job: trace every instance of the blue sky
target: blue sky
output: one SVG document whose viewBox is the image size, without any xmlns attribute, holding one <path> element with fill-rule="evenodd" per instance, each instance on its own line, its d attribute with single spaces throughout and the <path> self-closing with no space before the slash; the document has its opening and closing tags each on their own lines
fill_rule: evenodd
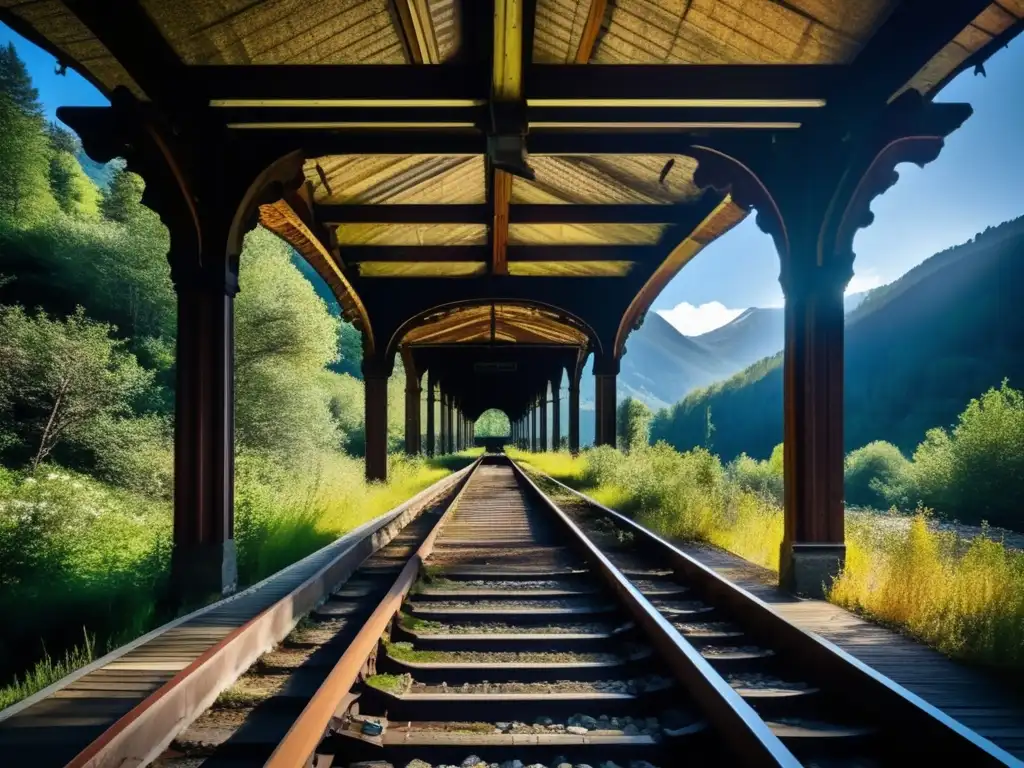
<svg viewBox="0 0 1024 768">
<path fill-rule="evenodd" d="M 966 240 L 987 227 L 1024 214 L 1024 142 L 1019 140 L 1024 128 L 1024 39 L 1018 39 L 992 57 L 986 65 L 987 78 L 965 72 L 942 91 L 937 100 L 971 103 L 975 114 L 948 141 L 940 157 L 923 169 L 907 164 L 899 166 L 900 182 L 874 202 L 875 224 L 857 234 L 854 247 L 857 257 L 851 291 L 863 290 L 894 280 L 932 254 Z M 717 327 L 749 306 L 782 306 L 782 294 L 778 282 L 779 263 L 770 238 L 759 231 L 751 217 L 700 254 L 669 284 L 653 305 L 686 333 L 697 333 Z M 69 69 L 65 76 L 56 76 L 53 57 L 28 43 L 0 23 L 0 45 L 12 40 L 30 71 L 50 119 L 59 105 L 103 105 L 107 101 L 91 84 Z"/>
</svg>

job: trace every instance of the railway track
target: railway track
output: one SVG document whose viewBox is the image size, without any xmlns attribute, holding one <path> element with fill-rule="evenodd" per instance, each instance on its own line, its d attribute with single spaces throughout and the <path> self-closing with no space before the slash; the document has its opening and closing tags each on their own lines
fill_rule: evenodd
<svg viewBox="0 0 1024 768">
<path fill-rule="evenodd" d="M 769 608 L 625 518 L 546 478 L 527 476 L 504 457 L 486 457 L 452 501 L 418 517 L 358 567 L 348 580 L 176 737 L 154 764 L 166 768 L 345 766 L 606 766 L 748 765 L 877 766 L 937 761 L 962 765 L 1021 765 L 1013 758 L 825 642 L 782 621 Z"/>
</svg>

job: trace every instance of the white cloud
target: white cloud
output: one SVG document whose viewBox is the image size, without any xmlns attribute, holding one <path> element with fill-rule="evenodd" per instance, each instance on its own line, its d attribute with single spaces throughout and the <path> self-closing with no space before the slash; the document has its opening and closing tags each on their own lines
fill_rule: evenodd
<svg viewBox="0 0 1024 768">
<path fill-rule="evenodd" d="M 658 313 L 684 335 L 691 336 L 699 335 L 715 329 L 726 324 L 741 314 L 745 310 L 728 308 L 718 301 L 714 301 L 697 306 L 683 302 L 668 310 L 657 310 Z"/>
<path fill-rule="evenodd" d="M 855 273 L 848 285 L 845 291 L 846 295 L 867 291 L 879 287 L 884 283 L 882 279 L 874 270 L 869 270 L 863 273 Z"/>
</svg>

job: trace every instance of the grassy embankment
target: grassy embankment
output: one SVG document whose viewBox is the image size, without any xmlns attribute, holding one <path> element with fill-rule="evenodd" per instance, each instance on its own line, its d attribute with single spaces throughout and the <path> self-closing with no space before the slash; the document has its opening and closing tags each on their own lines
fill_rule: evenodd
<svg viewBox="0 0 1024 768">
<path fill-rule="evenodd" d="M 872 525 L 870 518 L 847 519 L 847 568 L 829 590 L 829 600 L 906 633 L 951 656 L 988 665 L 1019 668 L 1024 666 L 1024 554 L 982 537 L 966 540 L 952 533 L 929 530 L 926 511 L 919 512 L 908 526 Z M 770 569 L 777 570 L 784 514 L 776 501 L 740 488 L 731 473 L 716 457 L 701 450 L 679 453 L 664 445 L 623 454 L 610 449 L 591 450 L 575 459 L 565 452 L 533 454 L 510 451 L 513 456 L 637 520 L 658 533 L 675 539 L 707 542 L 733 552 Z"/>
<path fill-rule="evenodd" d="M 0 646 L 4 660 L 0 664 L 0 710 L 53 683 L 103 652 L 146 632 L 174 616 L 162 603 L 171 546 L 171 502 L 138 495 L 56 467 L 32 475 L 0 468 L 0 558 L 0 613 L 18 620 L 6 622 Z M 469 461 L 479 450 L 428 461 L 392 457 L 387 484 L 366 484 L 362 461 L 333 452 L 320 464 L 299 476 L 276 467 L 272 462 L 240 456 L 236 476 L 236 539 L 241 586 L 252 584 L 324 546 L 346 532 L 391 509 Z"/>
</svg>

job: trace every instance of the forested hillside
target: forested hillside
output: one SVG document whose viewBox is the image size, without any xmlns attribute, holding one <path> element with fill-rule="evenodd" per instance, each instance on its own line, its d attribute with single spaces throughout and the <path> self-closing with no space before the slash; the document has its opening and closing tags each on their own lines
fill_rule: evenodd
<svg viewBox="0 0 1024 768">
<path fill-rule="evenodd" d="M 734 372 L 782 349 L 784 336 L 784 312 L 782 308 L 750 308 L 725 325 L 706 333 L 693 337 L 693 341 L 709 350 L 724 361 L 728 361 Z"/>
<path fill-rule="evenodd" d="M 935 255 L 893 283 L 875 290 L 847 317 L 845 439 L 848 450 L 876 440 L 888 440 L 909 454 L 931 427 L 950 425 L 967 401 L 1006 378 L 1018 386 L 1024 378 L 1024 317 L 1019 310 L 1024 292 L 1024 217 L 988 229 L 970 241 Z M 714 428 L 710 446 L 726 460 L 742 453 L 765 458 L 782 439 L 782 354 L 758 362 L 733 377 L 693 394 L 656 416 L 651 439 L 664 439 L 680 449 L 706 444 L 708 411 Z"/>
</svg>

